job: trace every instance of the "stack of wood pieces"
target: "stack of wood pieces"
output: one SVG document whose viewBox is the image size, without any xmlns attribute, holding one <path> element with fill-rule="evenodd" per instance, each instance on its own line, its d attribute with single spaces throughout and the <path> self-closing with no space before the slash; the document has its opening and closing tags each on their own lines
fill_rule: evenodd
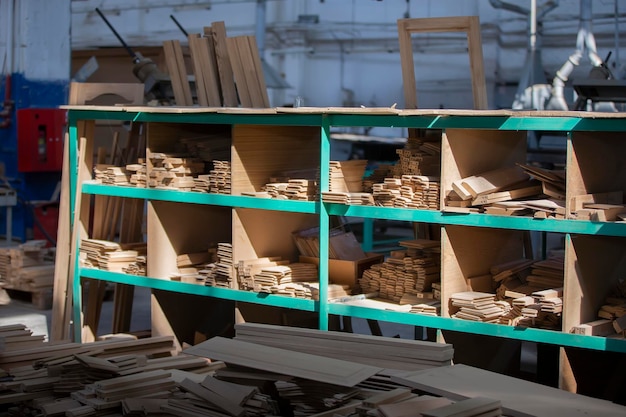
<svg viewBox="0 0 626 417">
<path fill-rule="evenodd" d="M 289 179 L 286 187 L 283 192 L 283 195 L 287 197 L 287 199 L 291 200 L 304 201 L 315 201 L 317 197 L 318 191 L 317 183 L 315 180 L 307 179 Z"/>
<path fill-rule="evenodd" d="M 451 305 L 456 308 L 451 309 L 451 317 L 473 321 L 488 322 L 495 323 L 499 321 L 499 317 L 506 313 L 508 309 L 495 300 L 495 294 L 472 291 L 452 293 L 450 299 Z"/>
<path fill-rule="evenodd" d="M 392 176 L 391 172 L 392 172 L 394 165 L 388 164 L 378 164 L 368 176 L 364 177 L 363 182 L 363 191 L 372 194 L 373 192 L 373 188 L 374 184 L 380 183 L 384 182 L 384 179 Z"/>
<path fill-rule="evenodd" d="M 217 248 L 210 248 L 204 251 L 202 251 L 182 254 L 177 256 L 177 273 L 170 276 L 171 279 L 183 282 L 205 284 L 205 278 L 200 273 L 200 271 L 205 269 L 208 263 L 209 264 L 217 262 Z"/>
<path fill-rule="evenodd" d="M 372 193 L 375 205 L 386 207 L 395 207 L 395 199 L 401 196 L 401 192 L 402 180 L 399 178 L 385 178 L 383 183 L 375 183 L 372 187 Z"/>
<path fill-rule="evenodd" d="M 592 221 L 624 221 L 626 218 L 626 209 L 624 205 L 623 194 L 623 190 L 610 192 L 586 194 L 573 196 L 571 199 L 571 215 L 573 219 Z"/>
<path fill-rule="evenodd" d="M 268 183 L 264 185 L 261 192 L 255 193 L 246 193 L 246 195 L 254 195 L 260 197 L 267 197 L 275 199 L 288 199 L 285 193 L 289 184 L 288 185 L 288 179 L 285 181 L 277 181 Z"/>
<path fill-rule="evenodd" d="M 130 173 L 129 181 L 128 185 L 137 187 L 138 188 L 146 188 L 148 180 L 147 172 L 147 168 L 145 160 L 141 159 L 138 162 L 138 163 L 126 165 L 126 171 Z"/>
<path fill-rule="evenodd" d="M 159 152 L 151 152 L 148 156 L 151 166 L 149 173 L 148 187 L 160 189 L 174 189 L 182 191 L 191 191 L 194 187 L 194 177 L 205 172 L 205 162 L 199 159 L 185 154 L 171 154 Z"/>
<path fill-rule="evenodd" d="M 367 160 L 348 160 L 344 161 L 329 161 L 329 192 L 363 192 L 363 184 L 362 182 L 367 164 Z"/>
<path fill-rule="evenodd" d="M 365 365 L 391 369 L 415 370 L 450 365 L 453 355 L 453 348 L 451 344 L 436 343 L 425 341 L 382 337 L 334 331 L 324 331 L 312 329 L 252 323 L 237 323 L 235 327 L 236 335 L 234 339 L 265 346 L 286 349 L 290 351 L 315 355 L 359 363 Z"/>
<path fill-rule="evenodd" d="M 590 322 L 586 322 L 572 327 L 570 333 L 600 336 L 608 336 L 616 338 L 622 338 L 626 337 L 626 282 L 619 280 L 613 286 L 606 297 L 603 304 L 598 311 L 597 315 L 597 319 Z"/>
<path fill-rule="evenodd" d="M 146 276 L 147 259 L 147 255 L 138 255 L 135 261 L 130 263 L 128 266 L 122 268 L 122 272 L 126 274 L 140 276 Z"/>
<path fill-rule="evenodd" d="M 98 182 L 107 185 L 115 185 L 126 186 L 130 185 L 130 179 L 131 173 L 124 167 L 120 167 L 108 164 L 96 164 L 94 168 L 94 179 Z"/>
<path fill-rule="evenodd" d="M 543 194 L 552 198 L 552 199 L 561 201 L 565 200 L 566 180 L 566 174 L 565 170 L 552 170 L 527 164 L 518 164 L 518 165 L 532 177 L 541 182 Z"/>
<path fill-rule="evenodd" d="M 224 160 L 213 160 L 213 169 L 211 169 L 207 178 L 204 175 L 198 176 L 204 181 L 208 180 L 209 185 L 208 192 L 218 194 L 231 194 L 231 166 L 230 161 Z"/>
<path fill-rule="evenodd" d="M 139 256 L 146 256 L 147 250 L 147 245 L 143 242 L 119 244 L 120 243 L 97 239 L 82 239 L 80 245 L 79 251 L 80 258 L 84 266 L 88 266 L 99 269 L 115 272 L 122 272 L 132 264 L 137 262 Z"/>
<path fill-rule="evenodd" d="M 405 303 L 410 304 L 414 301 L 419 301 L 417 305 L 433 299 L 432 284 L 440 281 L 440 241 L 424 239 L 407 240 L 398 243 L 406 249 L 391 252 L 389 257 L 382 264 L 376 264 L 364 271 L 359 281 L 359 285 L 363 293 L 378 293 L 380 298 L 401 304 L 403 297 Z M 438 303 L 432 303 L 436 307 Z"/>
<path fill-rule="evenodd" d="M 212 286 L 226 288 L 236 288 L 237 284 L 235 269 L 232 256 L 232 244 L 227 242 L 221 242 L 217 244 L 217 249 L 215 254 L 216 262 L 211 263 L 204 265 L 204 267 L 198 271 L 197 281 L 203 281 L 205 286 Z"/>
<path fill-rule="evenodd" d="M 45 335 L 34 335 L 31 329 L 28 329 L 24 324 L 14 324 L 8 325 L 0 326 L 0 352 L 12 352 L 20 350 L 27 350 L 33 348 L 38 348 L 42 346 L 45 340 Z"/>
<path fill-rule="evenodd" d="M 395 151 L 399 157 L 398 163 L 395 164 L 392 171 L 394 177 L 399 178 L 403 175 L 438 175 L 440 171 L 441 138 L 429 138 L 409 137 L 404 147 Z"/>
<path fill-rule="evenodd" d="M 4 289 L 22 291 L 31 293 L 33 297 L 33 304 L 40 309 L 49 308 L 49 304 L 43 294 L 51 293 L 54 281 L 54 261 L 49 259 L 49 255 L 50 249 L 45 247 L 47 241 L 39 240 L 31 240 L 16 246 L 0 248 L 0 282 Z"/>
<path fill-rule="evenodd" d="M 361 192 L 357 193 L 337 192 L 322 192 L 322 202 L 333 203 L 348 205 L 359 205 L 368 206 L 375 205 L 374 197 L 371 193 Z"/>
<path fill-rule="evenodd" d="M 400 195 L 395 197 L 393 201 L 393 207 L 419 209 L 427 209 L 438 210 L 439 202 L 440 178 L 433 176 L 411 175 L 402 175 L 401 180 Z"/>
</svg>

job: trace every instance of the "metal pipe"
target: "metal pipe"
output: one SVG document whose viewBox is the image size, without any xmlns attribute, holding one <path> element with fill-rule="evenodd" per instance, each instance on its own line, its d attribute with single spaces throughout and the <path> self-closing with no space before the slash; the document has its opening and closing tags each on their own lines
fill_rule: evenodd
<svg viewBox="0 0 626 417">
<path fill-rule="evenodd" d="M 530 50 L 534 52 L 536 50 L 537 32 L 537 0 L 531 0 L 530 17 L 530 37 L 529 42 Z"/>
<path fill-rule="evenodd" d="M 264 60 L 265 46 L 266 18 L 266 0 L 257 0 L 256 7 L 256 18 L 255 35 L 260 58 Z"/>
</svg>

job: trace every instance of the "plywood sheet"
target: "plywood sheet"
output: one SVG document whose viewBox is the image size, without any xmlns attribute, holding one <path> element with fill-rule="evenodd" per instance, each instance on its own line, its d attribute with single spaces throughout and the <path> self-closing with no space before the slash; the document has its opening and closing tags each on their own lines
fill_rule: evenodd
<svg viewBox="0 0 626 417">
<path fill-rule="evenodd" d="M 379 372 L 383 369 L 314 355 L 294 352 L 282 349 L 269 347 L 220 337 L 215 337 L 185 350 L 184 353 L 223 361 L 227 363 L 259 369 L 337 385 L 352 387 Z"/>
<path fill-rule="evenodd" d="M 434 368 L 398 376 L 392 376 L 390 380 L 436 395 L 444 396 L 456 400 L 460 400 L 480 396 L 501 400 L 504 414 L 513 416 L 560 417 L 592 416 L 596 417 L 605 416 L 618 416 L 626 414 L 626 407 L 602 400 L 575 394 L 554 388 L 464 365 L 454 365 L 445 367 Z"/>
</svg>

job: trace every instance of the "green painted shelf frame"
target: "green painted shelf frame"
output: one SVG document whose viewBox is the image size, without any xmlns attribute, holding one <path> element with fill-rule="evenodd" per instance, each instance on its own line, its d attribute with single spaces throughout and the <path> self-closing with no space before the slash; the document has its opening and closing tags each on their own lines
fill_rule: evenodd
<svg viewBox="0 0 626 417">
<path fill-rule="evenodd" d="M 284 126 L 313 126 L 321 128 L 320 149 L 320 166 L 328 166 L 330 159 L 330 127 L 389 127 L 431 129 L 475 129 L 509 131 L 530 131 L 537 130 L 569 133 L 579 131 L 606 132 L 626 132 L 626 117 L 613 114 L 583 114 L 579 112 L 550 113 L 502 111 L 397 111 L 367 112 L 360 109 L 304 109 L 300 112 L 274 112 L 233 109 L 158 109 L 125 107 L 93 108 L 86 106 L 67 106 L 68 113 L 70 168 L 70 205 L 73 213 L 76 192 L 160 201 L 313 214 L 319 216 L 320 230 L 320 277 L 328 275 L 328 229 L 330 216 L 348 216 L 369 219 L 383 219 L 451 225 L 561 233 L 568 235 L 593 235 L 626 237 L 626 224 L 620 223 L 496 216 L 481 214 L 461 214 L 436 211 L 365 206 L 350 206 L 326 203 L 274 200 L 242 196 L 209 194 L 103 185 L 90 182 L 77 185 L 77 123 L 82 120 L 185 123 L 204 124 L 254 124 Z M 604 351 L 626 352 L 626 340 L 570 334 L 557 331 L 518 327 L 375 309 L 326 301 L 327 280 L 320 280 L 320 301 L 307 300 L 228 289 L 207 287 L 155 278 L 134 276 L 80 267 L 77 260 L 74 266 L 75 276 L 169 291 L 313 312 L 319 314 L 319 329 L 328 330 L 329 315 L 345 316 L 513 339 L 517 340 Z M 73 323 L 80 323 L 82 304 L 79 278 L 73 281 Z M 327 191 L 329 172 L 321 169 L 321 191 Z M 74 326 L 74 338 L 80 342 L 80 328 Z M 80 242 L 72 242 L 75 251 Z"/>
</svg>

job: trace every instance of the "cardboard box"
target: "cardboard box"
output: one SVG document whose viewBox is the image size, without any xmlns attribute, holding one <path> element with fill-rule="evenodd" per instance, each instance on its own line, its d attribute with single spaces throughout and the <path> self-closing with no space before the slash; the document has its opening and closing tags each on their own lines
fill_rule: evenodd
<svg viewBox="0 0 626 417">
<path fill-rule="evenodd" d="M 335 259 L 329 259 L 328 269 L 330 282 L 334 284 L 347 285 L 351 288 L 356 286 L 358 278 L 360 278 L 363 272 L 374 264 L 382 263 L 384 260 L 384 255 L 380 254 L 368 253 L 367 257 L 356 261 Z M 319 258 L 315 257 L 300 256 L 299 261 L 306 263 L 313 263 L 319 266 Z"/>
</svg>

